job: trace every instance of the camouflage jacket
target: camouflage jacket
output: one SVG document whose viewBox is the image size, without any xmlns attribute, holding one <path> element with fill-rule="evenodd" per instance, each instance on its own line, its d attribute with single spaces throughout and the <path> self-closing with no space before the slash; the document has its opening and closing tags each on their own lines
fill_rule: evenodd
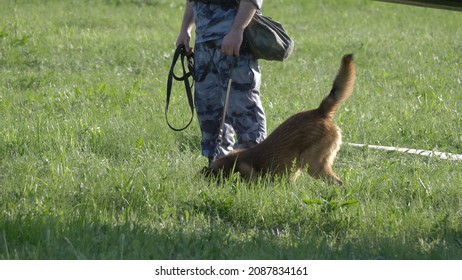
<svg viewBox="0 0 462 280">
<path fill-rule="evenodd" d="M 210 4 L 214 4 L 223 6 L 228 7 L 237 7 L 239 4 L 239 0 L 188 0 L 191 2 L 201 2 Z M 251 2 L 256 6 L 258 10 L 261 10 L 263 2 L 263 0 L 248 0 Z"/>
<path fill-rule="evenodd" d="M 194 8 L 194 12 L 196 31 L 196 43 L 201 43 L 209 41 L 222 39 L 229 31 L 237 13 L 239 0 L 190 0 L 195 2 Z M 256 5 L 258 9 L 261 8 L 263 0 L 248 0 Z M 231 3 L 235 3 L 232 5 L 223 5 L 222 2 Z"/>
</svg>

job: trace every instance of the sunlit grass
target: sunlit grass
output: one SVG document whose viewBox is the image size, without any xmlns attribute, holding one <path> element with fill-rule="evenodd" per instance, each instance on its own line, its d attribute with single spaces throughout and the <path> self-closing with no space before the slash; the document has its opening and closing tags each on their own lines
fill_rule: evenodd
<svg viewBox="0 0 462 280">
<path fill-rule="evenodd" d="M 460 259 L 462 255 L 462 163 L 414 155 L 343 146 L 333 167 L 346 185 L 341 189 L 304 175 L 292 185 L 286 178 L 260 178 L 252 183 L 236 179 L 219 182 L 205 178 L 198 173 L 206 163 L 199 150 L 200 133 L 196 121 L 186 131 L 178 133 L 169 130 L 164 119 L 165 84 L 185 1 L 88 0 L 84 1 L 2 1 L 0 5 L 0 259 L 381 259 Z M 343 53 L 355 53 L 358 76 L 354 92 L 337 113 L 335 121 L 343 130 L 344 142 L 397 146 L 462 154 L 461 117 L 462 38 L 460 13 L 365 1 L 285 1 L 265 1 L 264 12 L 283 23 L 296 41 L 295 53 L 284 63 L 262 61 L 263 82 L 262 95 L 270 131 L 294 112 L 316 107 L 329 89 Z M 183 124 L 189 118 L 186 97 L 178 85 L 171 103 L 174 123 Z"/>
</svg>

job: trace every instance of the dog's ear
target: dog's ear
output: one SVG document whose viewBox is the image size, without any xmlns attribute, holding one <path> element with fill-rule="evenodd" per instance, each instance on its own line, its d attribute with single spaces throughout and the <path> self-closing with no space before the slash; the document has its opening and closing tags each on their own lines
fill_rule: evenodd
<svg viewBox="0 0 462 280">
<path fill-rule="evenodd" d="M 223 176 L 228 177 L 231 173 L 240 171 L 238 169 L 238 165 L 237 161 L 238 155 L 237 153 L 231 153 L 227 155 L 219 158 L 212 162 L 210 169 L 214 172 L 218 174 L 221 172 L 223 173 Z"/>
<path fill-rule="evenodd" d="M 223 171 L 223 173 L 226 173 L 227 169 L 229 169 L 227 162 L 228 162 L 228 156 L 223 156 L 213 161 L 210 166 L 210 170 L 216 174 L 217 174 L 221 171 Z"/>
<path fill-rule="evenodd" d="M 240 162 L 242 163 L 236 164 L 235 172 L 239 172 L 241 175 L 242 176 L 246 178 L 251 178 L 254 173 L 254 170 L 251 165 L 245 162 Z"/>
</svg>

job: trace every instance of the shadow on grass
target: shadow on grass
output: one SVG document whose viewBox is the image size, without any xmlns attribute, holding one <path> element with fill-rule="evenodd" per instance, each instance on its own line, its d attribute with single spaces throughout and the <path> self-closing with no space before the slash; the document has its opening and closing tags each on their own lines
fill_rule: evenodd
<svg viewBox="0 0 462 280">
<path fill-rule="evenodd" d="M 339 242 L 322 235 L 316 229 L 305 229 L 305 233 L 298 236 L 293 233 L 289 235 L 269 230 L 256 230 L 227 226 L 226 224 L 212 225 L 205 228 L 188 225 L 172 228 L 159 226 L 154 229 L 150 226 L 127 223 L 115 226 L 94 222 L 85 222 L 81 220 L 61 221 L 46 217 L 33 217 L 29 216 L 18 220 L 5 220 L 1 221 L 0 242 L 0 259 L 108 259 L 112 260 L 125 259 L 135 260 L 156 259 L 462 259 L 462 232 L 446 230 L 445 235 L 446 244 L 427 242 L 426 248 L 419 245 L 420 239 L 400 240 L 396 238 L 376 238 L 367 236 L 345 242 Z M 436 237 L 429 233 L 428 241 Z M 305 234 L 312 231 L 311 235 Z M 301 236 L 311 236 L 306 238 Z"/>
</svg>

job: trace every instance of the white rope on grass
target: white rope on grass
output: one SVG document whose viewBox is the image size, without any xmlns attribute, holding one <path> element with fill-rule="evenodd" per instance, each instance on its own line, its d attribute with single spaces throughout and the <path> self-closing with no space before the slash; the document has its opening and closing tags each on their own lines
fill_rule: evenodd
<svg viewBox="0 0 462 280">
<path fill-rule="evenodd" d="M 423 150 L 407 148 L 403 148 L 386 146 L 370 145 L 366 144 L 346 143 L 348 145 L 354 147 L 363 147 L 372 149 L 376 149 L 396 152 L 400 152 L 430 157 L 434 156 L 438 157 L 442 159 L 455 160 L 462 160 L 462 155 L 458 154 L 447 153 L 435 151 Z"/>
</svg>

